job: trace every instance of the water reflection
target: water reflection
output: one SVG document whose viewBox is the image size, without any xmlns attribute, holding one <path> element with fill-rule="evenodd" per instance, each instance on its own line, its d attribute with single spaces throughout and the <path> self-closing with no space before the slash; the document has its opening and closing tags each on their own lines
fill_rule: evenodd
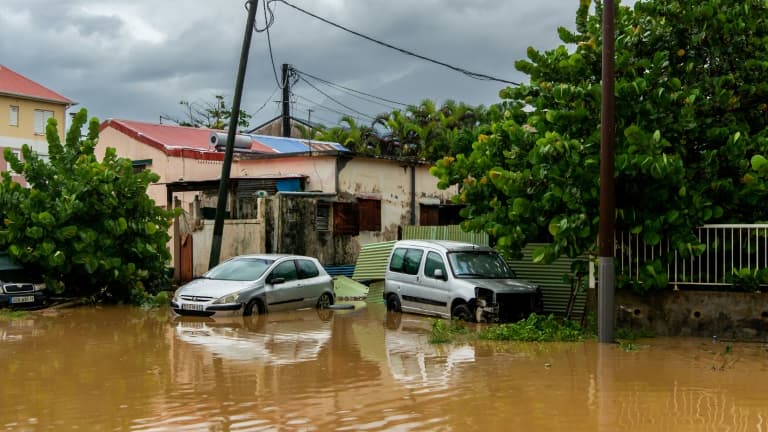
<svg viewBox="0 0 768 432">
<path fill-rule="evenodd" d="M 483 342 L 435 345 L 428 343 L 430 320 L 421 316 L 387 313 L 382 305 L 360 305 L 352 311 L 298 311 L 247 318 L 211 319 L 176 318 L 171 314 L 126 307 L 80 308 L 48 314 L 35 313 L 21 320 L 0 322 L 0 430 L 15 431 L 61 430 L 206 431 L 357 431 L 458 430 L 681 431 L 768 431 L 764 384 L 768 379 L 768 353 L 764 344 L 716 344 L 700 339 L 653 339 L 641 342 L 637 351 L 624 351 L 617 346 L 593 343 L 546 344 Z"/>
<path fill-rule="evenodd" d="M 320 352 L 328 343 L 331 338 L 331 321 L 333 310 L 301 310 L 280 314 L 258 315 L 246 317 L 214 318 L 177 317 L 174 321 L 176 337 L 182 342 L 201 347 L 215 356 L 232 360 L 255 361 L 266 364 L 280 365 L 313 360 L 317 359 Z"/>
<path fill-rule="evenodd" d="M 386 353 L 386 361 L 393 378 L 411 388 L 425 387 L 430 388 L 445 388 L 449 386 L 455 368 L 462 363 L 472 363 L 475 359 L 475 349 L 473 345 L 465 343 L 459 344 L 431 344 L 428 339 L 431 323 L 423 318 L 397 313 L 390 313 L 387 317 L 384 341 Z"/>
</svg>

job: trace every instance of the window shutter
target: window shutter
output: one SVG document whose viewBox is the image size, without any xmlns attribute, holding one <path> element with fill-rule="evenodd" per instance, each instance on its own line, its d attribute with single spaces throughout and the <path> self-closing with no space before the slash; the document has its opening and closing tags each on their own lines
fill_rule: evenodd
<svg viewBox="0 0 768 432">
<path fill-rule="evenodd" d="M 359 211 L 360 219 L 359 221 L 360 231 L 381 231 L 381 200 L 365 199 L 358 199 Z"/>
<path fill-rule="evenodd" d="M 420 219 L 419 224 L 422 226 L 434 226 L 439 225 L 439 211 L 436 206 L 424 205 L 422 204 L 420 207 Z"/>
<path fill-rule="evenodd" d="M 353 202 L 335 202 L 333 207 L 334 235 L 358 235 L 360 230 L 359 223 L 359 216 L 360 214 L 358 204 Z"/>
</svg>

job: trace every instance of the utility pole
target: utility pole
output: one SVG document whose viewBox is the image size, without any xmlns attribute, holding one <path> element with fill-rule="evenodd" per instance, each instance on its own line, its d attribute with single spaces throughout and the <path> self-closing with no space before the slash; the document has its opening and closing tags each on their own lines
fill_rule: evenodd
<svg viewBox="0 0 768 432">
<path fill-rule="evenodd" d="M 313 110 L 310 107 L 308 110 L 308 122 L 310 130 L 308 145 L 309 152 L 309 156 L 312 156 L 312 145 L 313 133 L 313 129 L 311 121 L 311 114 Z"/>
<path fill-rule="evenodd" d="M 291 137 L 290 112 L 290 82 L 289 78 L 290 66 L 289 64 L 283 64 L 282 67 L 282 137 Z"/>
<path fill-rule="evenodd" d="M 223 229 L 224 216 L 227 202 L 230 173 L 234 149 L 234 143 L 239 117 L 243 87 L 254 24 L 258 0 L 247 0 L 246 4 L 248 11 L 247 21 L 244 35 L 233 103 L 226 144 L 225 155 L 221 172 L 211 250 L 209 264 L 210 269 L 219 263 Z"/>
<path fill-rule="evenodd" d="M 614 93 L 615 79 L 614 75 L 615 59 L 615 4 L 613 0 L 603 1 L 602 58 L 601 138 L 600 187 L 599 254 L 598 285 L 598 338 L 600 343 L 614 343 L 615 309 L 614 305 L 615 289 L 615 270 L 614 263 L 615 247 L 614 243 L 615 219 L 614 153 L 615 129 L 615 97 Z"/>
</svg>

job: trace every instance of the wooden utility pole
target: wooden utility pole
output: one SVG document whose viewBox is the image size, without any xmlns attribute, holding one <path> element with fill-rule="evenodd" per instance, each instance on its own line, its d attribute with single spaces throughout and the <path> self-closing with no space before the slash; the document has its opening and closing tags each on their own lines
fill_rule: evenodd
<svg viewBox="0 0 768 432">
<path fill-rule="evenodd" d="M 220 180 L 213 234 L 211 252 L 209 262 L 210 269 L 219 263 L 222 240 L 224 216 L 227 202 L 230 173 L 234 149 L 234 142 L 238 124 L 245 75 L 258 2 L 258 0 L 247 0 L 246 4 L 248 11 L 247 21 L 244 35 L 233 103 L 226 144 L 225 153 Z"/>
<path fill-rule="evenodd" d="M 290 80 L 289 76 L 290 68 L 290 64 L 282 64 L 282 69 L 282 137 L 291 137 L 290 110 Z"/>
</svg>

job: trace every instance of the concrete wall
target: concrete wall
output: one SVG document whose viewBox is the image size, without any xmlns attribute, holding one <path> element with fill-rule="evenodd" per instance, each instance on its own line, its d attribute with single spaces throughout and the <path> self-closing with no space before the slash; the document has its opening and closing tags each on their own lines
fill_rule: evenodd
<svg viewBox="0 0 768 432">
<path fill-rule="evenodd" d="M 719 292 L 703 291 L 667 291 L 650 294 L 642 297 L 626 290 L 616 291 L 617 323 L 619 327 L 649 330 L 660 336 L 690 336 L 711 338 L 715 336 L 720 340 L 764 341 L 768 340 L 768 293 Z"/>
<path fill-rule="evenodd" d="M 265 227 L 263 219 L 225 220 L 223 230 L 220 257 L 220 262 L 232 257 L 244 254 L 265 252 Z M 214 220 L 203 220 L 200 229 L 193 232 L 193 275 L 198 276 L 208 270 L 213 234 Z"/>
<path fill-rule="evenodd" d="M 238 161 L 237 170 L 233 168 L 232 175 L 248 175 L 252 176 L 275 175 L 275 176 L 301 174 L 308 176 L 306 182 L 306 191 L 331 192 L 336 192 L 336 156 L 320 156 L 314 155 L 310 157 L 306 156 L 287 157 L 264 159 L 243 159 Z"/>
<path fill-rule="evenodd" d="M 357 238 L 349 235 L 334 235 L 332 231 L 318 231 L 315 226 L 317 202 L 323 200 L 329 202 L 336 198 L 329 196 L 315 196 L 278 195 L 269 199 L 267 221 L 268 230 L 267 252 L 292 253 L 317 257 L 323 265 L 336 265 L 354 263 L 357 255 Z"/>
</svg>

